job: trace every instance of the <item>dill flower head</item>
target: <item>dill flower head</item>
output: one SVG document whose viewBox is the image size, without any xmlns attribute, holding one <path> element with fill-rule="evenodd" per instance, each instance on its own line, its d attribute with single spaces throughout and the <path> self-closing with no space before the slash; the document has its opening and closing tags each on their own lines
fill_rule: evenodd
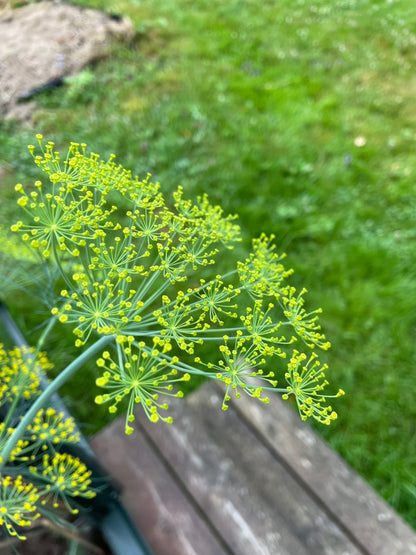
<svg viewBox="0 0 416 555">
<path fill-rule="evenodd" d="M 289 385 L 286 388 L 287 393 L 283 394 L 283 398 L 287 399 L 290 395 L 294 395 L 302 420 L 312 417 L 319 422 L 328 425 L 337 418 L 337 413 L 333 410 L 331 405 L 326 404 L 327 398 L 341 397 L 345 392 L 341 389 L 334 395 L 326 395 L 324 392 L 328 383 L 325 376 L 326 365 L 321 365 L 317 358 L 316 353 L 312 353 L 309 358 L 304 354 L 294 350 L 288 366 L 288 370 L 285 374 L 285 378 Z"/>
<path fill-rule="evenodd" d="M 21 398 L 27 400 L 39 394 L 39 387 L 40 379 L 38 370 L 40 368 L 44 370 L 49 370 L 52 366 L 44 353 L 38 353 L 35 360 L 33 353 L 34 348 L 15 347 L 7 352 L 0 343 L 0 406 L 6 403 L 11 403 L 15 398 Z"/>
<path fill-rule="evenodd" d="M 173 392 L 173 384 L 186 381 L 190 378 L 189 374 L 179 375 L 177 370 L 171 367 L 170 361 L 163 357 L 163 353 L 154 346 L 150 348 L 143 342 L 136 343 L 131 335 L 126 340 L 121 342 L 122 346 L 119 352 L 121 356 L 117 363 L 113 361 L 109 352 L 105 351 L 97 361 L 97 366 L 103 369 L 103 375 L 96 380 L 96 384 L 108 392 L 97 396 L 95 400 L 97 404 L 110 402 L 109 411 L 113 413 L 117 411 L 119 403 L 126 397 L 128 398 L 126 425 L 126 433 L 131 433 L 134 429 L 129 425 L 134 419 L 133 409 L 135 404 L 140 404 L 151 421 L 156 422 L 160 419 L 169 423 L 173 422 L 172 418 L 164 414 L 168 408 L 166 396 L 183 396 L 180 391 Z M 162 393 L 165 397 L 164 401 L 159 400 Z"/>
<path fill-rule="evenodd" d="M 58 412 L 52 407 L 44 409 L 40 409 L 33 421 L 27 428 L 25 436 L 30 441 L 31 449 L 35 452 L 40 449 L 44 450 L 63 443 L 76 443 L 80 440 L 80 435 L 77 429 L 73 418 L 65 416 L 62 412 Z"/>
<path fill-rule="evenodd" d="M 15 447 L 12 451 L 10 456 L 7 462 L 26 461 L 30 459 L 30 455 L 27 453 L 31 451 L 30 442 L 24 438 L 20 439 Z M 15 428 L 6 426 L 4 422 L 0 422 L 0 453 L 1 453 L 7 442 L 11 437 L 15 431 Z M 0 455 L 0 463 L 3 462 L 3 458 Z"/>
<path fill-rule="evenodd" d="M 69 512 L 73 514 L 78 513 L 78 509 L 72 507 L 69 498 L 82 497 L 88 499 L 93 498 L 96 494 L 91 485 L 91 472 L 83 462 L 69 454 L 65 453 L 56 453 L 52 456 L 47 453 L 42 458 L 41 467 L 33 466 L 29 468 L 34 480 L 38 481 L 42 484 L 37 487 L 41 505 L 51 504 L 55 508 L 59 507 L 59 502 L 62 501 Z"/>
<path fill-rule="evenodd" d="M 15 477 L 3 474 L 0 478 L 0 524 L 9 535 L 17 537 L 23 541 L 27 538 L 19 532 L 19 528 L 30 526 L 35 519 L 39 517 L 36 506 L 39 496 L 37 490 L 32 484 L 25 481 L 20 475 Z"/>
<path fill-rule="evenodd" d="M 178 187 L 171 199 L 166 199 L 157 183 L 152 183 L 149 175 L 140 180 L 116 163 L 113 156 L 104 162 L 96 153 L 87 154 L 85 144 L 71 143 L 65 157 L 56 152 L 52 142 L 45 143 L 39 136 L 39 155 L 30 147 L 35 162 L 45 176 L 45 182 L 36 181 L 33 188 L 16 185 L 23 216 L 12 229 L 44 259 L 44 264 L 60 273 L 63 284 L 57 292 L 52 312 L 62 324 L 73 326 L 76 346 L 81 347 L 98 336 L 109 336 L 109 346 L 96 363 L 103 372 L 96 384 L 104 391 L 95 398 L 96 403 L 108 403 L 110 412 L 116 413 L 122 403 L 127 406 L 126 431 L 131 434 L 135 403 L 139 404 L 152 421 L 171 421 L 167 412 L 169 395 L 181 396 L 180 383 L 196 375 L 223 381 L 227 386 L 222 408 L 227 407 L 232 394 L 240 396 L 242 392 L 267 402 L 267 396 L 276 391 L 288 398 L 295 395 L 302 418 L 313 417 L 324 423 L 333 420 L 335 412 L 324 403 L 325 366 L 320 366 L 316 355 L 308 355 L 306 364 L 298 351 L 292 352 L 292 343 L 301 342 L 305 351 L 316 352 L 330 346 L 319 324 L 319 310 L 308 311 L 303 288 L 299 292 L 287 282 L 293 271 L 284 266 L 284 254 L 277 254 L 272 236 L 263 235 L 253 240 L 251 252 L 242 260 L 233 260 L 233 246 L 242 239 L 235 215 L 227 215 L 204 194 L 193 201 L 186 199 L 182 187 Z M 229 272 L 219 273 L 217 264 L 230 262 Z M 288 385 L 280 388 L 286 378 Z"/>
</svg>

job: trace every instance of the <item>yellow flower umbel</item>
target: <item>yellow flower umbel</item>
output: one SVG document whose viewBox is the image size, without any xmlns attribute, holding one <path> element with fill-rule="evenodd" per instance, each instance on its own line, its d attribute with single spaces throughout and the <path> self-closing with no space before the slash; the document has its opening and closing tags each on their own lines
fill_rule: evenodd
<svg viewBox="0 0 416 555">
<path fill-rule="evenodd" d="M 18 531 L 19 528 L 30 526 L 35 519 L 39 516 L 36 506 L 39 496 L 37 490 L 32 484 L 27 482 L 20 476 L 13 477 L 6 475 L 0 476 L 0 525 L 12 536 L 16 536 L 22 540 L 27 538 Z"/>
<path fill-rule="evenodd" d="M 109 352 L 105 351 L 97 361 L 97 366 L 104 369 L 103 375 L 96 380 L 96 385 L 110 392 L 95 397 L 95 403 L 100 404 L 110 402 L 109 412 L 117 412 L 118 405 L 125 397 L 129 398 L 126 421 L 126 433 L 132 433 L 133 429 L 128 423 L 134 421 L 133 409 L 135 404 L 140 404 L 152 422 L 156 422 L 160 419 L 169 423 L 173 422 L 172 418 L 163 414 L 168 408 L 168 404 L 159 400 L 160 395 L 180 397 L 183 395 L 181 391 L 173 392 L 173 384 L 189 380 L 189 374 L 179 375 L 177 370 L 169 367 L 168 359 L 162 357 L 163 353 L 154 347 L 149 349 L 143 341 L 133 345 L 134 338 L 130 336 L 125 338 L 121 337 L 119 351 L 120 355 L 118 363 L 113 361 Z"/>
<path fill-rule="evenodd" d="M 224 344 L 219 347 L 222 357 L 217 363 L 203 363 L 198 356 L 195 360 L 196 363 L 205 365 L 212 373 L 211 377 L 215 375 L 216 378 L 226 384 L 226 389 L 223 404 L 223 410 L 227 410 L 230 397 L 230 391 L 234 390 L 236 398 L 240 397 L 243 390 L 247 395 L 257 398 L 268 405 L 270 398 L 262 396 L 264 388 L 270 389 L 270 385 L 275 386 L 277 382 L 273 371 L 264 372 L 262 368 L 266 363 L 266 357 L 274 355 L 274 348 L 262 347 L 255 344 L 250 338 L 241 336 L 243 332 L 239 331 L 232 347 L 229 346 L 229 340 L 228 336 L 223 336 Z"/>
<path fill-rule="evenodd" d="M 33 348 L 16 347 L 8 351 L 4 349 L 2 344 L 0 344 L 0 406 L 6 403 L 12 403 L 17 396 L 27 400 L 39 394 L 39 385 L 40 381 L 38 369 L 48 370 L 53 366 L 47 359 L 44 353 L 39 353 L 34 361 Z"/>
<path fill-rule="evenodd" d="M 167 201 L 157 184 L 152 183 L 149 176 L 140 180 L 115 163 L 113 155 L 105 162 L 96 154 L 86 155 L 86 145 L 71 143 L 66 158 L 61 158 L 51 141 L 45 144 L 39 135 L 40 155 L 34 155 L 34 146 L 29 147 L 35 162 L 46 176 L 45 183 L 37 181 L 32 189 L 19 184 L 16 188 L 24 217 L 12 227 L 41 257 L 45 266 L 60 274 L 64 283 L 51 311 L 64 324 L 73 326 L 76 346 L 82 347 L 93 340 L 102 341 L 106 350 L 97 362 L 104 374 L 95 383 L 105 391 L 94 399 L 98 403 L 109 403 L 109 412 L 116 412 L 124 398 L 128 406 L 126 432 L 132 433 L 133 405 L 138 402 L 152 421 L 172 421 L 165 414 L 167 404 L 160 394 L 175 395 L 174 384 L 195 375 L 219 379 L 227 385 L 224 409 L 232 391 L 239 396 L 242 391 L 264 400 L 263 393 L 274 391 L 295 395 L 302 418 L 311 416 L 326 424 L 333 419 L 335 412 L 326 408 L 322 390 L 326 365 L 318 368 L 315 354 L 305 365 L 297 354 L 287 363 L 293 342 L 302 342 L 307 350 L 328 349 L 330 345 L 321 330 L 318 319 L 320 310 L 307 311 L 303 289 L 298 292 L 286 281 L 293 272 L 282 264 L 285 256 L 277 254 L 272 236 L 263 235 L 253 240 L 252 252 L 241 261 L 235 261 L 227 273 L 220 275 L 215 267 L 220 256 L 226 262 L 236 242 L 241 241 L 240 230 L 233 215 L 225 215 L 220 207 L 209 202 L 206 194 L 189 201 L 180 186 Z M 290 389 L 277 388 L 277 377 L 286 371 Z M 217 344 L 220 350 L 209 349 L 210 362 L 204 362 L 204 347 Z"/>
<path fill-rule="evenodd" d="M 286 287 L 285 280 L 294 272 L 291 269 L 287 270 L 281 262 L 285 257 L 285 255 L 278 255 L 275 251 L 275 246 L 272 242 L 274 236 L 267 237 L 264 233 L 258 238 L 253 240 L 253 251 L 243 264 L 243 262 L 238 262 L 238 269 L 240 278 L 245 288 L 249 294 L 256 298 L 270 297 L 279 298 L 282 292 Z"/>
<path fill-rule="evenodd" d="M 0 345 L 0 403 L 4 411 L 4 421 L 0 423 L 0 464 L 5 473 L 0 478 L 0 524 L 8 534 L 24 539 L 26 538 L 19 532 L 19 528 L 31 525 L 33 520 L 45 511 L 41 508 L 51 500 L 54 507 L 60 498 L 69 511 L 76 512 L 71 507 L 69 498 L 82 497 L 90 498 L 96 495 L 91 487 L 90 473 L 80 461 L 64 453 L 56 453 L 55 448 L 79 441 L 79 435 L 72 418 L 68 417 L 52 408 L 42 408 L 28 419 L 29 424 L 23 421 L 35 406 L 29 407 L 30 400 L 40 394 L 40 385 L 41 371 L 52 367 L 45 355 L 28 348 L 15 348 L 7 351 Z M 28 469 L 32 473 L 32 477 L 28 478 Z"/>
<path fill-rule="evenodd" d="M 345 392 L 340 389 L 336 395 L 325 395 L 324 390 L 328 384 L 328 382 L 325 377 L 326 364 L 322 366 L 317 359 L 316 353 L 313 353 L 308 360 L 305 354 L 294 350 L 288 366 L 288 370 L 285 375 L 288 385 L 286 389 L 287 393 L 283 394 L 283 399 L 287 399 L 291 393 L 295 396 L 299 411 L 303 420 L 312 417 L 319 422 L 328 425 L 337 418 L 337 413 L 333 411 L 332 406 L 326 404 L 327 398 L 341 397 Z"/>
<path fill-rule="evenodd" d="M 330 343 L 321 332 L 321 327 L 318 323 L 318 315 L 323 311 L 320 309 L 307 313 L 304 307 L 304 295 L 307 291 L 303 288 L 297 296 L 295 287 L 289 287 L 285 292 L 281 302 L 283 309 L 283 313 L 295 330 L 298 336 L 311 348 L 318 346 L 324 350 L 330 349 Z"/>
<path fill-rule="evenodd" d="M 28 427 L 25 435 L 30 441 L 31 448 L 35 453 L 39 450 L 44 450 L 63 443 L 77 443 L 81 437 L 76 427 L 75 422 L 72 417 L 68 417 L 52 408 L 46 409 L 40 409 L 33 421 Z"/>
<path fill-rule="evenodd" d="M 96 494 L 91 488 L 91 471 L 87 469 L 86 465 L 77 458 L 65 453 L 56 453 L 52 456 L 44 454 L 40 468 L 34 467 L 29 467 L 34 479 L 47 485 L 39 486 L 39 494 L 41 506 L 49 503 L 56 509 L 59 505 L 59 500 L 62 500 L 68 511 L 74 514 L 78 513 L 78 509 L 72 507 L 69 498 L 83 497 L 89 499 L 93 498 Z"/>
</svg>

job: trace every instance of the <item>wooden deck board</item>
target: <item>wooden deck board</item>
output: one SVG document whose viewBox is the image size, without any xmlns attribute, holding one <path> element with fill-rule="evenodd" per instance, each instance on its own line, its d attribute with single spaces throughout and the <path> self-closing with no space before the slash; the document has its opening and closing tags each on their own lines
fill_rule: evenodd
<svg viewBox="0 0 416 555">
<path fill-rule="evenodd" d="M 297 479 L 310 494 L 318 498 L 334 521 L 339 523 L 364 551 L 380 555 L 404 554 L 409 555 L 416 553 L 416 534 L 374 490 L 334 451 L 309 427 L 302 422 L 294 411 L 290 410 L 278 396 L 273 396 L 266 410 L 257 403 L 250 402 L 244 403 L 234 402 L 234 408 L 254 429 L 257 436 L 282 460 L 291 468 Z"/>
<path fill-rule="evenodd" d="M 139 409 L 136 414 L 135 431 L 132 436 L 124 436 L 124 420 L 118 420 L 93 439 L 92 445 L 103 463 L 125 489 L 121 499 L 156 555 L 219 555 L 232 553 L 238 555 L 409 555 L 416 554 L 416 535 L 365 482 L 277 397 L 267 407 L 255 400 L 247 398 L 232 403 L 228 412 L 221 411 L 222 390 L 210 382 L 184 400 L 169 403 L 174 424 L 150 423 Z"/>
<path fill-rule="evenodd" d="M 93 439 L 92 445 L 100 460 L 112 476 L 122 487 L 121 499 L 125 508 L 141 533 L 156 555 L 198 555 L 209 554 L 228 555 L 229 551 L 222 546 L 221 539 L 212 532 L 204 517 L 199 515 L 194 503 L 189 499 L 162 460 L 159 453 L 151 447 L 141 431 L 137 430 L 134 436 L 126 436 L 124 432 L 125 424 L 123 419 L 118 419 Z"/>
<path fill-rule="evenodd" d="M 227 543 L 231 551 L 243 555 L 259 555 L 267 553 L 295 554 L 358 553 L 352 544 L 299 485 L 287 471 L 259 441 L 232 409 L 226 412 L 221 411 L 221 398 L 218 391 L 209 386 L 189 398 L 185 412 L 178 403 L 174 419 L 178 424 L 168 435 L 163 425 L 154 426 L 143 417 L 138 421 L 158 444 L 164 457 L 179 476 L 187 489 Z"/>
</svg>

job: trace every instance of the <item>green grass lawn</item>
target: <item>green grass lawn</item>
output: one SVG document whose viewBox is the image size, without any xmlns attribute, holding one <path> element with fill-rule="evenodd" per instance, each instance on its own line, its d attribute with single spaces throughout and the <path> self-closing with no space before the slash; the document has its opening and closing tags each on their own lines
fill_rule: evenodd
<svg viewBox="0 0 416 555">
<path fill-rule="evenodd" d="M 415 217 L 416 197 L 416 111 L 415 107 L 416 13 L 413 0 L 226 0 L 119 0 L 112 2 L 94 0 L 88 5 L 130 16 L 138 32 L 134 44 L 117 46 L 110 57 L 72 79 L 61 89 L 40 96 L 32 130 L 10 122 L 0 124 L 0 165 L 3 169 L 1 215 L 6 220 L 14 214 L 11 186 L 18 180 L 32 180 L 36 173 L 26 149 L 36 131 L 63 147 L 69 140 L 83 141 L 104 157 L 114 151 L 123 165 L 142 175 L 150 171 L 167 191 L 181 183 L 189 196 L 206 192 L 228 212 L 239 213 L 246 240 L 263 232 L 274 233 L 279 247 L 288 254 L 288 264 L 296 269 L 295 280 L 308 288 L 310 307 L 323 306 L 322 324 L 334 347 L 326 354 L 331 382 L 348 394 L 337 403 L 338 421 L 321 431 L 329 442 L 416 528 L 416 284 Z"/>
</svg>

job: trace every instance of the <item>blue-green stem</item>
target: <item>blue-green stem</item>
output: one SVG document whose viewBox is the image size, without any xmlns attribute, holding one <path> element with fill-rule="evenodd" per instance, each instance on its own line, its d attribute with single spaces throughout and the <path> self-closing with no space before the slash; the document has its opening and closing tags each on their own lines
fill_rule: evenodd
<svg viewBox="0 0 416 555">
<path fill-rule="evenodd" d="M 82 367 L 84 363 L 99 352 L 115 338 L 111 335 L 107 335 L 99 339 L 72 362 L 56 377 L 37 399 L 26 413 L 0 454 L 0 472 L 1 472 L 11 456 L 13 450 L 40 409 L 44 407 L 50 398 L 78 369 Z"/>
</svg>

